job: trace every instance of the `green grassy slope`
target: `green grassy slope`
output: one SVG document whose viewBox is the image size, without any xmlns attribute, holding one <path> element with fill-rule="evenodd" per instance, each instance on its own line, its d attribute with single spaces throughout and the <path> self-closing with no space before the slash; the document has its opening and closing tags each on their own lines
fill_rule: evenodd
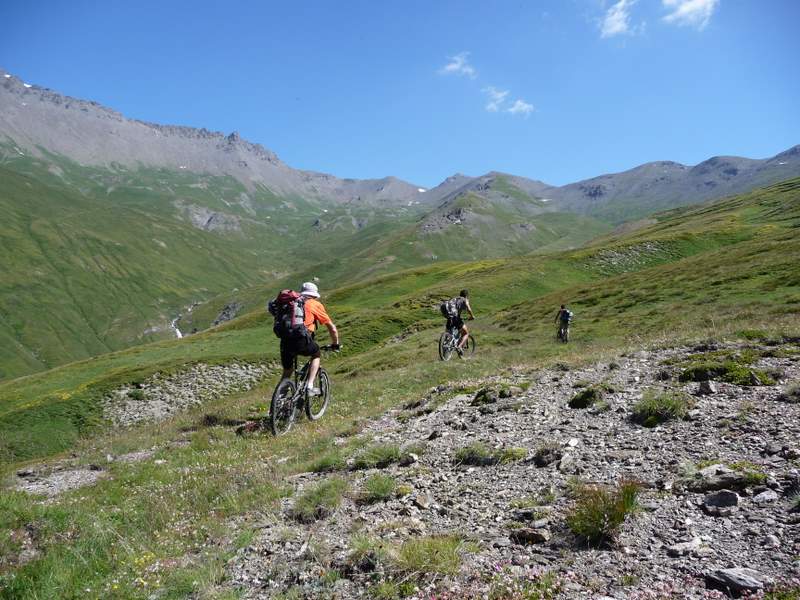
<svg viewBox="0 0 800 600">
<path fill-rule="evenodd" d="M 278 198 L 262 188 L 248 191 L 232 178 L 148 169 L 136 170 L 87 168 L 50 154 L 45 160 L 17 156 L 0 160 L 0 207 L 5 217 L 0 226 L 0 247 L 5 258 L 0 270 L 0 380 L 149 341 L 174 337 L 168 323 L 188 305 L 254 282 L 273 282 L 331 256 L 343 254 L 353 232 L 363 229 L 360 244 L 368 244 L 391 223 L 412 219 L 412 209 L 378 209 L 337 205 L 326 210 L 298 198 Z M 222 211 L 229 228 L 206 230 L 198 226 L 211 211 Z"/>
<path fill-rule="evenodd" d="M 607 237 L 583 249 L 544 255 L 433 265 L 389 274 L 333 290 L 325 299 L 340 328 L 346 348 L 339 372 L 352 375 L 378 371 L 414 373 L 422 348 L 433 356 L 434 341 L 441 322 L 436 310 L 439 300 L 469 286 L 477 314 L 481 347 L 535 347 L 538 353 L 549 345 L 556 306 L 567 301 L 575 311 L 577 344 L 623 343 L 633 337 L 670 336 L 670 332 L 729 327 L 737 323 L 794 321 L 800 311 L 800 279 L 796 266 L 800 260 L 800 179 L 735 198 L 658 215 L 656 224 L 630 233 Z M 68 448 L 79 436 L 91 433 L 100 416 L 96 401 L 106 390 L 123 382 L 135 382 L 155 371 L 197 361 L 262 360 L 274 359 L 277 345 L 262 307 L 232 322 L 186 339 L 159 343 L 99 357 L 0 385 L 0 458 L 8 462 L 46 455 Z M 419 347 L 416 354 L 391 341 L 400 337 Z M 526 358 L 521 349 L 518 360 Z"/>
<path fill-rule="evenodd" d="M 608 224 L 570 214 L 547 214 L 544 204 L 498 178 L 490 199 L 468 196 L 459 200 L 478 218 L 470 226 L 427 233 L 420 227 L 425 207 L 372 207 L 349 204 L 322 204 L 317 200 L 278 197 L 263 187 L 249 190 L 233 178 L 169 170 L 86 167 L 45 151 L 43 158 L 22 156 L 0 143 L 0 206 L 9 217 L 0 224 L 0 245 L 11 258 L 3 263 L 0 283 L 0 381 L 139 343 L 172 338 L 169 322 L 180 313 L 183 332 L 209 327 L 225 303 L 235 301 L 251 309 L 262 304 L 265 291 L 317 276 L 327 288 L 423 264 L 521 254 L 537 248 L 573 247 L 609 229 Z M 186 307 L 200 302 L 197 312 L 188 314 Z M 205 230 L 213 212 L 215 229 Z"/>
</svg>

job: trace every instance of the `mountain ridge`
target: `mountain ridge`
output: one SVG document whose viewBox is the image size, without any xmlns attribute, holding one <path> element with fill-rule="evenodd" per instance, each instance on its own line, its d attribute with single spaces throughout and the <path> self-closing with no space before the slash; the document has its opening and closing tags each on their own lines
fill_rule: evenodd
<svg viewBox="0 0 800 600">
<path fill-rule="evenodd" d="M 44 150 L 66 156 L 82 164 L 111 167 L 115 162 L 128 166 L 155 166 L 215 175 L 231 175 L 250 189 L 260 185 L 277 196 L 297 196 L 318 201 L 402 206 L 411 203 L 435 207 L 459 192 L 474 191 L 488 180 L 500 176 L 532 197 L 548 199 L 556 209 L 604 217 L 620 224 L 627 217 L 639 217 L 649 212 L 745 192 L 800 174 L 800 145 L 789 148 L 774 156 L 760 159 L 721 155 L 711 157 L 693 166 L 667 160 L 647 162 L 620 172 L 608 173 L 560 186 L 525 177 L 494 171 L 476 177 L 455 173 L 429 190 L 391 175 L 368 179 L 343 178 L 311 170 L 294 169 L 282 161 L 275 152 L 242 137 L 235 131 L 229 134 L 181 125 L 166 125 L 129 118 L 97 102 L 70 97 L 45 87 L 27 83 L 0 68 L 0 133 L 38 156 Z M 68 122 L 77 118 L 80 126 Z"/>
</svg>

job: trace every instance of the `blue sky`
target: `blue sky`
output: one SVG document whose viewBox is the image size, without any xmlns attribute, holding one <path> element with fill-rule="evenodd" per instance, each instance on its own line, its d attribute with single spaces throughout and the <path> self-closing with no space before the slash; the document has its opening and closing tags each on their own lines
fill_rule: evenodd
<svg viewBox="0 0 800 600">
<path fill-rule="evenodd" d="M 471 175 L 499 170 L 560 184 L 665 158 L 691 164 L 721 153 L 765 158 L 800 142 L 800 35 L 800 2 L 789 0 L 671 0 L 359 1 L 307 0 L 303 2 L 115 1 L 110 2 L 5 0 L 0 5 L 0 66 L 30 82 L 103 103 L 133 118 L 239 133 L 273 150 L 290 165 L 350 177 L 378 177 L 391 174 L 427 187 L 458 171 Z"/>
</svg>

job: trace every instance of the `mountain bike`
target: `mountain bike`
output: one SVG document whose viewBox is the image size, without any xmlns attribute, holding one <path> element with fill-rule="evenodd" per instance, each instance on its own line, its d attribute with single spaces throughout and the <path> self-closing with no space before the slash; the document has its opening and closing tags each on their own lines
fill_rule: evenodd
<svg viewBox="0 0 800 600">
<path fill-rule="evenodd" d="M 314 421 L 322 417 L 329 403 L 331 382 L 328 374 L 320 365 L 314 383 L 316 388 L 320 390 L 320 394 L 316 396 L 308 396 L 307 391 L 308 383 L 307 379 L 311 358 L 306 363 L 298 372 L 297 365 L 298 357 L 294 357 L 294 380 L 288 379 L 282 380 L 275 389 L 273 393 L 270 408 L 270 426 L 273 434 L 277 436 L 285 434 L 290 430 L 299 410 L 304 409 L 309 420 Z M 333 346 L 320 346 L 321 351 L 333 351 Z"/>
<path fill-rule="evenodd" d="M 453 327 L 448 329 L 440 335 L 438 350 L 439 348 L 439 356 L 442 361 L 448 361 L 454 352 L 458 354 L 461 358 L 472 355 L 475 350 L 475 341 L 473 336 L 469 333 L 467 341 L 462 349 L 457 348 L 461 336 L 458 328 Z"/>
<path fill-rule="evenodd" d="M 557 331 L 556 336 L 557 341 L 560 341 L 564 343 L 568 343 L 569 339 L 569 328 L 570 324 L 561 322 Z"/>
<path fill-rule="evenodd" d="M 277 436 L 288 432 L 296 419 L 298 411 L 304 410 L 309 420 L 317 420 L 322 417 L 330 401 L 330 378 L 326 371 L 320 366 L 314 383 L 321 393 L 317 396 L 308 397 L 306 392 L 308 383 L 307 378 L 312 358 L 298 371 L 298 356 L 294 357 L 294 378 L 283 380 L 276 386 L 271 399 L 269 417 L 250 421 L 238 427 L 235 433 L 242 435 L 262 430 L 267 428 L 267 422 L 272 433 Z M 333 351 L 332 346 L 321 346 L 320 351 Z"/>
</svg>

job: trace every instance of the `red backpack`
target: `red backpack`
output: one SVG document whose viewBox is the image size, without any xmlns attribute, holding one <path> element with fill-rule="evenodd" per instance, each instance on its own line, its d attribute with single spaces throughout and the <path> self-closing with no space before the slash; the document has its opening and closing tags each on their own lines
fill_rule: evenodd
<svg viewBox="0 0 800 600">
<path fill-rule="evenodd" d="M 276 336 L 282 339 L 295 339 L 309 334 L 304 323 L 305 313 L 304 306 L 306 298 L 300 294 L 290 289 L 283 289 L 276 298 L 268 303 L 268 312 L 274 316 L 273 330 Z"/>
</svg>

